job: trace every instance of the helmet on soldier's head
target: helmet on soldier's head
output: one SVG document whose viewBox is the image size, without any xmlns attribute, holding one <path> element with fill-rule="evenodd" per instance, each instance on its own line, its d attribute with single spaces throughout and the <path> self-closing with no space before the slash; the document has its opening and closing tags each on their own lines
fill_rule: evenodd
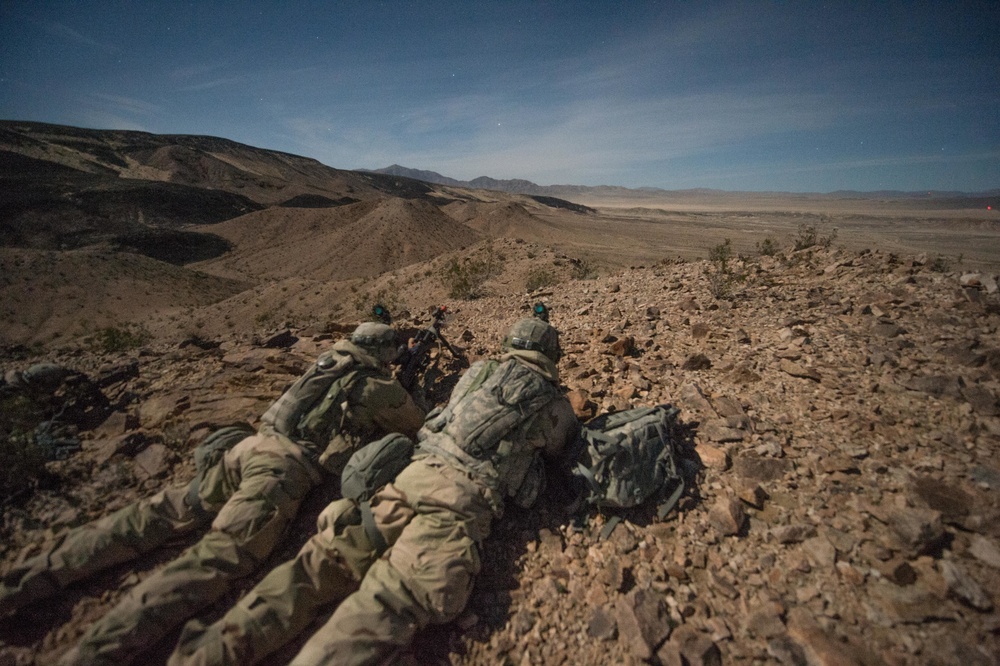
<svg viewBox="0 0 1000 666">
<path fill-rule="evenodd" d="M 367 322 L 358 326 L 352 334 L 349 341 L 369 352 L 380 362 L 388 366 L 400 353 L 396 343 L 396 332 L 392 327 L 381 323 Z"/>
<path fill-rule="evenodd" d="M 553 362 L 557 362 L 561 356 L 561 350 L 559 345 L 558 332 L 554 327 L 538 318 L 532 317 L 523 319 L 513 325 L 503 343 L 503 349 L 517 349 L 539 351 L 549 357 Z"/>
</svg>

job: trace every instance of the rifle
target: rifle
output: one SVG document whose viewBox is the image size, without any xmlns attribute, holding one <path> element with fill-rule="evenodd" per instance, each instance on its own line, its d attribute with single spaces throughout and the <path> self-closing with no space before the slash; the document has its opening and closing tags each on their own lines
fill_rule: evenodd
<svg viewBox="0 0 1000 666">
<path fill-rule="evenodd" d="M 413 337 L 412 341 L 400 354 L 393 363 L 398 366 L 397 379 L 406 390 L 412 393 L 418 378 L 427 367 L 430 361 L 429 352 L 436 343 L 443 346 L 456 358 L 464 358 L 446 339 L 441 332 L 444 318 L 447 313 L 447 307 L 442 305 L 434 311 L 431 324 L 425 328 L 419 330 Z M 373 311 L 382 321 L 389 319 L 388 311 L 381 305 L 376 305 Z"/>
</svg>

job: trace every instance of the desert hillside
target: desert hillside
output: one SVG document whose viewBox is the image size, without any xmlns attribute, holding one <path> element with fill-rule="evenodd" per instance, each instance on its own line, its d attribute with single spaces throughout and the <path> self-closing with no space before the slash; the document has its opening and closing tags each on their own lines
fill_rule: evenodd
<svg viewBox="0 0 1000 666">
<path fill-rule="evenodd" d="M 320 353 L 366 318 L 377 301 L 389 307 L 403 336 L 429 324 L 431 307 L 448 306 L 445 334 L 465 357 L 438 350 L 426 389 L 430 404 L 441 404 L 466 363 L 497 351 L 506 329 L 540 300 L 548 304 L 566 351 L 558 368 L 580 419 L 664 401 L 679 406 L 700 472 L 676 511 L 661 522 L 650 507 L 627 512 L 609 538 L 599 536 L 610 515 L 570 509 L 563 486 L 554 483 L 536 511 L 511 511 L 484 546 L 482 572 L 469 608 L 456 622 L 421 633 L 410 661 L 425 664 L 997 664 L 1000 658 L 1000 293 L 1000 217 L 978 197 L 905 198 L 658 191 L 562 187 L 573 199 L 487 189 L 492 179 L 477 179 L 473 188 L 379 173 L 340 171 L 307 159 L 215 138 L 88 130 L 5 120 L 0 134 L 0 573 L 71 529 L 194 475 L 191 452 L 212 428 L 240 419 L 255 424 L 267 407 Z M 51 664 L 130 588 L 181 551 L 183 542 L 75 585 L 55 600 L 0 619 L 0 665 Z M 333 481 L 309 496 L 286 544 L 261 570 L 203 615 L 210 620 L 304 542 L 337 486 Z M 37 363 L 57 363 L 75 374 L 30 399 L 10 388 Z M 149 664 L 164 663 L 177 634 L 152 649 Z M 268 663 L 286 663 L 297 646 L 291 646 Z"/>
<path fill-rule="evenodd" d="M 472 602 L 459 621 L 423 634 L 413 650 L 418 663 L 683 663 L 835 663 L 856 664 L 995 663 L 1000 557 L 1000 402 L 1000 300 L 991 277 L 940 271 L 941 266 L 873 251 L 854 253 L 816 248 L 732 262 L 721 276 L 717 262 L 672 262 L 589 279 L 561 273 L 533 294 L 506 292 L 473 300 L 443 299 L 452 312 L 444 333 L 472 359 L 496 350 L 506 327 L 539 299 L 549 303 L 566 351 L 559 370 L 581 417 L 666 401 L 680 406 L 703 467 L 692 494 L 662 523 L 643 510 L 630 512 L 607 540 L 598 535 L 607 517 L 593 512 L 570 516 L 558 492 L 545 498 L 539 511 L 512 511 L 483 548 L 484 566 Z M 222 334 L 113 353 L 80 350 L 43 356 L 83 372 L 109 400 L 104 420 L 78 432 L 82 450 L 47 464 L 45 480 L 31 494 L 4 508 L 0 555 L 7 563 L 25 557 L 64 531 L 193 475 L 190 451 L 212 424 L 255 419 L 305 366 L 356 320 L 346 319 L 328 324 L 329 333 L 295 329 L 250 339 Z M 11 663 L 49 663 L 127 589 L 166 561 L 176 548 L 83 582 L 55 601 L 5 618 L 0 640 Z M 287 545 L 270 563 L 293 555 L 329 494 L 326 488 L 309 500 Z M 425 325 L 429 318 L 416 309 L 400 326 Z M 443 373 L 461 370 L 445 351 L 440 358 Z M 23 369 L 39 358 L 9 359 L 8 370 Z M 162 663 L 169 651 L 169 640 L 155 650 L 152 663 Z M 497 247 L 514 262 L 518 242 Z M 719 282 L 731 278 L 725 298 L 719 298 Z M 294 645 L 270 662 L 276 664 L 291 656 Z"/>
</svg>

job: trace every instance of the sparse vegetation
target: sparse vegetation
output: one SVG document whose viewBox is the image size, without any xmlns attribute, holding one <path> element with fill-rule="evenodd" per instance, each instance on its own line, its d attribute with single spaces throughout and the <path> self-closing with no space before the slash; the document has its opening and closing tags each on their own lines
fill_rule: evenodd
<svg viewBox="0 0 1000 666">
<path fill-rule="evenodd" d="M 712 268 L 707 271 L 710 293 L 717 299 L 728 299 L 733 297 L 736 285 L 744 282 L 747 278 L 745 271 L 737 271 L 733 269 L 733 252 L 731 240 L 727 237 L 723 242 L 709 249 L 709 258 Z M 745 264 L 746 260 L 741 257 L 741 261 Z"/>
<path fill-rule="evenodd" d="M 828 236 L 819 236 L 815 225 L 808 225 L 804 224 L 799 224 L 798 233 L 793 242 L 793 250 L 798 251 L 815 247 L 830 248 L 837 237 L 837 228 L 833 228 Z"/>
<path fill-rule="evenodd" d="M 0 398 L 0 484 L 0 506 L 7 504 L 11 499 L 29 490 L 45 472 L 46 452 L 33 435 L 33 430 L 43 418 L 43 414 L 32 401 L 22 395 L 10 395 Z"/>
<path fill-rule="evenodd" d="M 387 284 L 374 292 L 370 291 L 358 294 L 354 299 L 352 304 L 355 311 L 363 317 L 371 317 L 372 309 L 376 304 L 381 304 L 394 316 L 409 309 L 402 297 L 394 280 L 390 280 Z"/>
<path fill-rule="evenodd" d="M 461 262 L 454 258 L 446 267 L 443 281 L 449 292 L 451 298 L 467 300 L 473 299 L 483 295 L 483 283 L 491 277 L 489 267 L 485 261 L 474 259 L 467 259 Z"/>
<path fill-rule="evenodd" d="M 767 237 L 762 241 L 757 242 L 756 249 L 759 255 L 772 257 L 777 255 L 779 253 L 780 249 L 777 243 L 771 237 Z"/>
<path fill-rule="evenodd" d="M 500 273 L 505 257 L 503 253 L 494 250 L 492 241 L 488 241 L 480 254 L 486 258 L 468 257 L 460 261 L 453 258 L 446 264 L 442 281 L 444 285 L 448 290 L 451 298 L 466 300 L 474 299 L 484 295 L 484 285 L 486 281 Z"/>
<path fill-rule="evenodd" d="M 558 279 L 554 272 L 543 268 L 534 268 L 529 271 L 526 277 L 525 287 L 528 293 L 545 287 L 552 286 L 558 283 Z"/>
<path fill-rule="evenodd" d="M 109 326 L 97 330 L 90 339 L 92 347 L 96 350 L 107 353 L 116 353 L 126 351 L 140 347 L 148 342 L 151 337 L 149 331 L 139 324 L 130 323 L 122 326 Z"/>
<path fill-rule="evenodd" d="M 598 277 L 598 273 L 595 267 L 588 261 L 584 259 L 571 259 L 571 278 L 579 280 L 592 279 Z"/>
<path fill-rule="evenodd" d="M 951 269 L 951 264 L 948 258 L 942 255 L 938 254 L 931 261 L 928 266 L 931 271 L 943 273 L 949 272 Z"/>
<path fill-rule="evenodd" d="M 726 238 L 724 242 L 710 248 L 709 253 L 709 259 L 715 266 L 717 273 L 730 274 L 729 262 L 732 257 L 732 247 L 730 238 Z"/>
</svg>

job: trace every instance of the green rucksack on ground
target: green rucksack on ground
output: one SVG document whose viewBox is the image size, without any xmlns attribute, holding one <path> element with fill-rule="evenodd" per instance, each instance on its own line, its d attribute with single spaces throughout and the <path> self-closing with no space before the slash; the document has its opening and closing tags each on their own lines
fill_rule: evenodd
<svg viewBox="0 0 1000 666">
<path fill-rule="evenodd" d="M 658 514 L 661 519 L 674 507 L 685 489 L 683 466 L 681 462 L 680 445 L 683 440 L 678 409 L 669 405 L 660 405 L 652 407 L 636 408 L 595 418 L 582 427 L 581 434 L 583 453 L 574 473 L 584 479 L 589 490 L 587 503 L 600 509 L 629 509 L 656 498 L 665 497 L 659 504 Z M 618 521 L 609 522 L 608 534 Z"/>
<path fill-rule="evenodd" d="M 218 463 L 229 449 L 233 448 L 237 443 L 256 432 L 252 426 L 244 422 L 240 422 L 232 425 L 223 427 L 210 433 L 195 449 L 193 455 L 197 473 L 201 476 Z"/>
<path fill-rule="evenodd" d="M 361 514 L 363 526 L 369 539 L 377 552 L 381 555 L 387 548 L 387 543 L 377 528 L 372 512 L 370 500 L 376 491 L 391 482 L 412 460 L 415 444 L 406 436 L 399 433 L 392 433 L 368 444 L 354 452 L 345 466 L 341 478 L 341 493 L 344 498 L 353 500 L 358 504 Z"/>
<path fill-rule="evenodd" d="M 227 452 L 245 438 L 255 434 L 256 430 L 249 424 L 245 422 L 239 422 L 220 428 L 210 433 L 195 449 L 193 454 L 196 470 L 196 476 L 188 485 L 187 504 L 198 513 L 205 513 L 198 495 L 201 483 L 210 469 L 219 463 Z"/>
<path fill-rule="evenodd" d="M 341 492 L 343 497 L 360 502 L 367 501 L 380 488 L 391 482 L 411 461 L 415 444 L 406 436 L 399 433 L 391 433 L 381 439 L 371 442 L 353 453 L 345 466 L 341 476 Z"/>
<path fill-rule="evenodd" d="M 316 454 L 321 454 L 333 431 L 342 427 L 345 413 L 347 394 L 354 382 L 364 374 L 377 374 L 377 370 L 360 364 L 348 353 L 331 350 L 321 355 L 315 364 L 287 390 L 282 395 L 262 416 L 261 423 L 295 441 L 311 443 L 316 449 Z"/>
</svg>

